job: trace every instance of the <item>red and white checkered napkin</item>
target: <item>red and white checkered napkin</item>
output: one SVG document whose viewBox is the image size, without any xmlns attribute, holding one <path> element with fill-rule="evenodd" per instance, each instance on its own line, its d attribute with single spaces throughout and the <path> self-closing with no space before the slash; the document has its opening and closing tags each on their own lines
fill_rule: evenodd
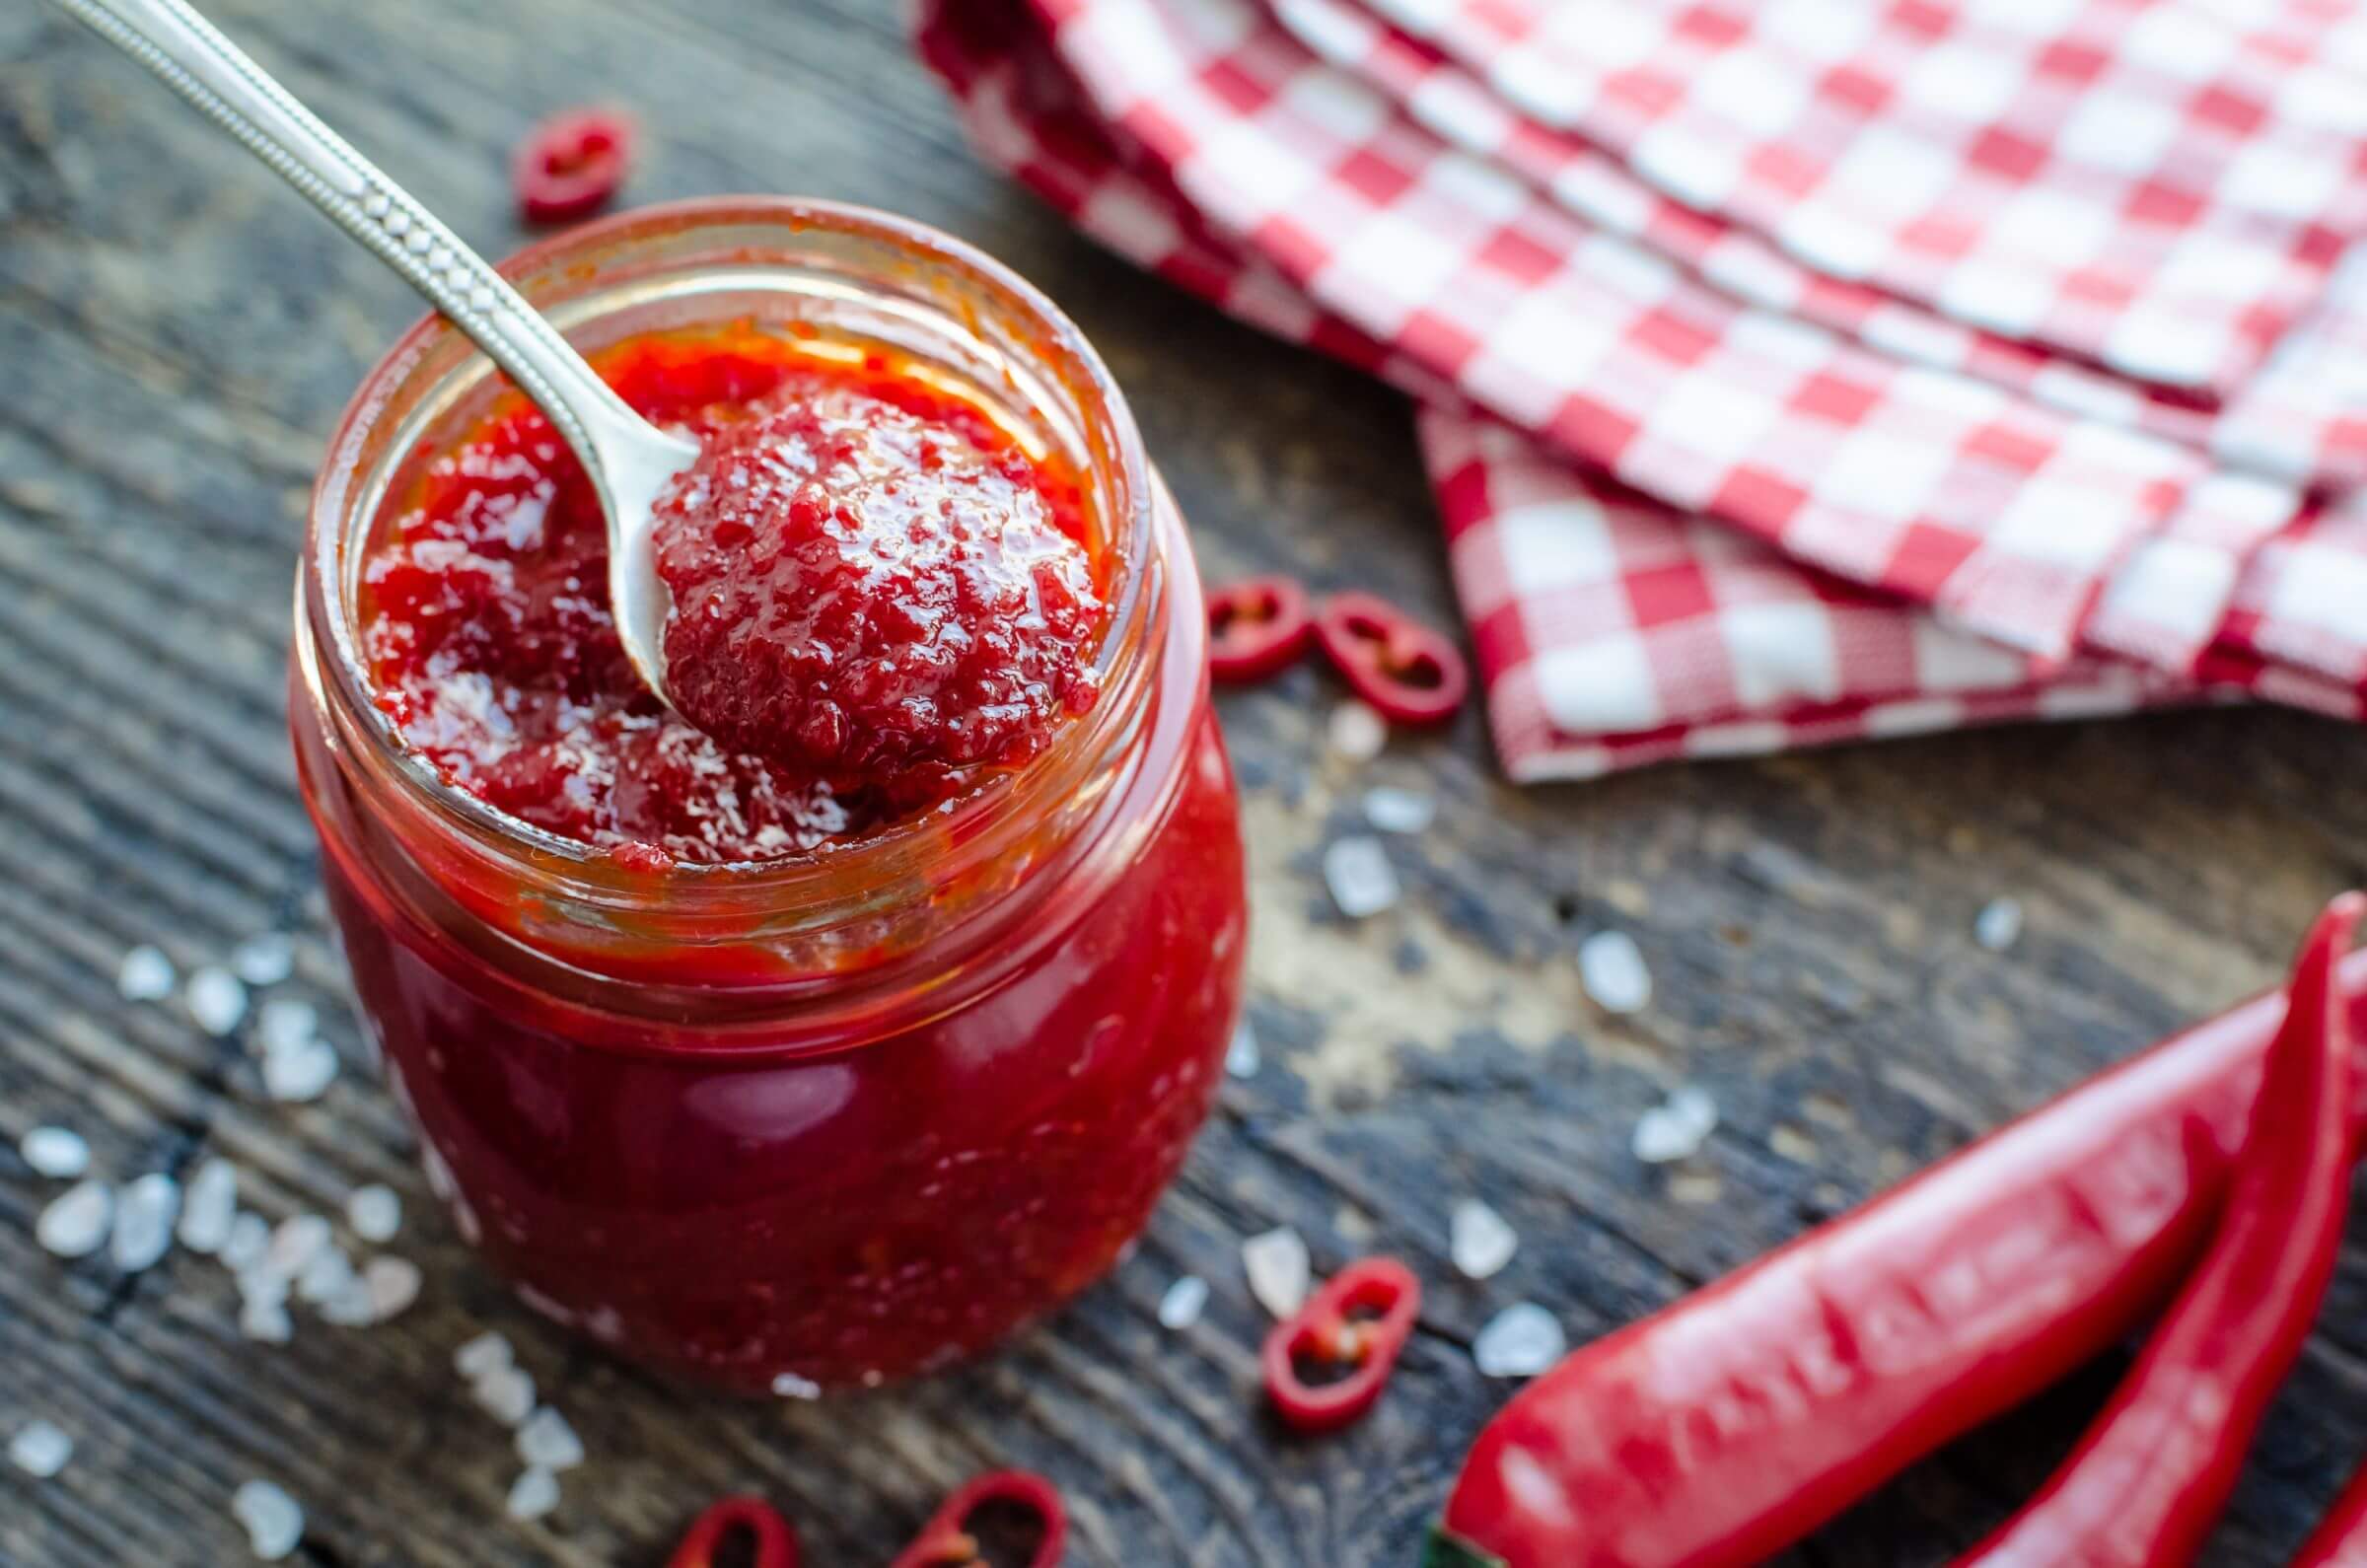
<svg viewBox="0 0 2367 1568">
<path fill-rule="evenodd" d="M 1673 755 L 1739 752 L 2004 718 L 2103 713 L 2229 691 L 2367 715 L 2367 508 L 2343 494 L 2367 469 L 2367 264 L 2344 249 L 2367 215 L 2367 18 L 2325 0 L 1898 0 L 1860 7 L 1783 0 L 924 0 L 917 37 L 986 152 L 1107 245 L 1274 332 L 1326 348 L 1412 390 L 1504 759 L 1517 778 L 1585 774 Z"/>
</svg>

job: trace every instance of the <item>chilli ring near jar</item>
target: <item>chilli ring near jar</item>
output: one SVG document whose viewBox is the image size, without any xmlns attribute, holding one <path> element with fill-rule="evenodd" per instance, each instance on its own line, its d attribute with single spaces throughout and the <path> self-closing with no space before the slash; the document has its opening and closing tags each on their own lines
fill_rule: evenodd
<svg viewBox="0 0 2367 1568">
<path fill-rule="evenodd" d="M 429 1176 L 466 1238 L 539 1309 L 641 1360 L 738 1390 L 802 1392 L 907 1377 L 984 1348 L 1103 1275 L 1141 1227 L 1210 1105 L 1238 1003 L 1246 931 L 1237 801 L 1207 697 L 1203 605 L 1180 519 L 1151 472 L 1124 401 L 1075 328 L 1010 272 L 943 235 L 861 209 L 786 200 L 721 199 L 623 214 L 522 253 L 504 271 L 589 354 L 729 326 L 736 339 L 884 353 L 989 408 L 1014 441 L 1069 473 L 1107 612 L 1092 671 L 1098 694 L 1029 758 L 928 808 L 766 858 L 698 859 L 563 835 L 498 809 L 421 755 L 375 679 L 363 619 L 367 555 L 451 453 L 518 397 L 440 319 L 420 323 L 371 373 L 339 425 L 315 499 L 298 596 L 291 712 L 302 786 L 322 838 L 327 893 L 391 1088 L 418 1127 Z"/>
</svg>

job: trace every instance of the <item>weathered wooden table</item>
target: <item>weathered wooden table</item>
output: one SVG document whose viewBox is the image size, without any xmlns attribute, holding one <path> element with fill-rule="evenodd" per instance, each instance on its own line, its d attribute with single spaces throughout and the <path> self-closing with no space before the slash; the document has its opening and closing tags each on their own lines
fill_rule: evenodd
<svg viewBox="0 0 2367 1568">
<path fill-rule="evenodd" d="M 236 1043 L 206 1038 L 177 1006 L 124 1004 L 113 976 L 131 945 L 160 942 L 185 970 L 272 928 L 300 935 L 295 995 L 340 999 L 283 735 L 282 666 L 298 517 L 325 430 L 363 368 L 419 308 L 398 284 L 112 51 L 29 0 L 8 0 L 0 31 L 0 1431 L 44 1414 L 78 1437 L 73 1463 L 47 1484 L 0 1469 L 0 1561 L 42 1568 L 245 1561 L 228 1496 L 250 1474 L 279 1479 L 310 1511 L 303 1563 L 656 1565 L 687 1515 L 726 1489 L 759 1490 L 797 1517 L 816 1564 L 881 1563 L 955 1481 L 992 1463 L 1040 1467 L 1076 1502 L 1078 1563 L 1406 1564 L 1468 1440 L 1508 1390 L 1473 1371 L 1470 1336 L 1502 1305 L 1533 1298 L 1583 1340 L 1717 1275 L 2140 1043 L 2269 979 L 2322 894 L 2367 878 L 2367 737 L 2287 713 L 2234 710 L 1972 735 L 1522 792 L 1495 773 L 1475 717 L 1356 769 L 1325 750 L 1329 690 L 1311 671 L 1223 705 L 1246 796 L 1256 900 L 1253 1014 L 1266 1065 L 1236 1082 L 1137 1255 L 1072 1310 L 982 1367 L 828 1408 L 733 1405 L 664 1387 L 551 1330 L 476 1268 L 428 1194 L 341 1009 L 329 1028 L 354 1068 L 315 1106 L 270 1105 Z M 1451 613 L 1440 548 L 1399 400 L 1340 369 L 1263 340 L 1096 251 L 973 161 L 888 13 L 850 0 L 347 5 L 221 0 L 223 27 L 487 250 L 512 247 L 506 149 L 538 113 L 588 98 L 636 106 L 649 135 L 634 198 L 748 189 L 809 192 L 890 205 L 976 241 L 1039 282 L 1085 324 L 1128 388 L 1215 576 L 1279 565 Z M 357 1183 L 395 1183 L 428 1291 L 406 1318 L 370 1331 L 302 1323 L 284 1349 L 241 1339 L 229 1275 L 185 1253 L 135 1279 L 36 1251 L 32 1219 L 53 1190 L 16 1160 L 16 1136 L 45 1119 L 80 1127 L 115 1177 L 227 1155 L 267 1214 L 336 1209 Z M 1382 1410 L 1345 1436 L 1292 1442 L 1260 1414 L 1239 1239 L 1285 1221 L 1312 1240 L 1320 1269 L 1375 1248 L 1406 1254 L 1432 1283 L 1421 1329 Z M 2212 1561 L 2274 1564 L 2367 1443 L 2367 1247 L 2352 1247 L 2322 1330 L 2274 1415 Z M 1803 1563 L 1942 1562 L 2043 1476 L 2119 1369 L 2109 1364 L 1915 1471 L 1803 1549 Z M 500 1515 L 516 1458 L 450 1369 L 453 1347 L 487 1324 L 505 1331 L 592 1447 L 555 1516 L 528 1528 Z M 1330 913 L 1315 861 L 1377 780 L 1434 792 L 1438 826 L 1393 847 L 1407 886 L 1400 907 L 1359 926 Z M 1576 983 L 1576 941 L 1610 924 L 1633 932 L 1655 967 L 1657 1002 L 1633 1023 L 1597 1015 Z M 1682 1080 L 1710 1086 L 1725 1119 L 1698 1158 L 1653 1171 L 1627 1151 L 1637 1113 Z M 1444 1258 L 1447 1209 L 1481 1194 L 1520 1229 L 1519 1256 L 1484 1286 L 1460 1281 Z M 2026 904 L 2028 933 L 2002 957 L 1971 940 L 1974 910 L 1998 893 Z M 1164 1332 L 1153 1307 L 1181 1272 L 1215 1286 L 1198 1326 Z"/>
</svg>

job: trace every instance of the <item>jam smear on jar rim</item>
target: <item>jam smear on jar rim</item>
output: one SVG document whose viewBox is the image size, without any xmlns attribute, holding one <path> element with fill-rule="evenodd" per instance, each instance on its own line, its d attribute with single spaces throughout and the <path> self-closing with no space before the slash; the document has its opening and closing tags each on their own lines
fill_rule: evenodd
<svg viewBox="0 0 2367 1568">
<path fill-rule="evenodd" d="M 1056 457 L 1033 453 L 990 407 L 934 367 L 872 346 L 740 323 L 630 338 L 593 356 L 595 367 L 645 417 L 695 435 L 706 450 L 660 511 L 659 567 L 678 597 L 666 639 L 678 715 L 643 686 L 622 653 L 608 604 L 606 530 L 590 480 L 540 411 L 512 396 L 431 461 L 408 503 L 382 520 L 366 551 L 358 608 L 363 652 L 379 701 L 408 745 L 450 784 L 530 824 L 609 851 L 627 866 L 761 861 L 846 843 L 962 796 L 1040 753 L 1060 727 L 1093 705 L 1105 577 L 1078 477 Z"/>
</svg>

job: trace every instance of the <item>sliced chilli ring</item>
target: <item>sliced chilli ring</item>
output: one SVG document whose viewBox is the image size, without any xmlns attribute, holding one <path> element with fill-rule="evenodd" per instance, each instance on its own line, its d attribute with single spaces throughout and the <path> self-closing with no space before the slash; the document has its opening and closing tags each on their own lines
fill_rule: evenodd
<svg viewBox="0 0 2367 1568">
<path fill-rule="evenodd" d="M 633 152 L 634 132 L 629 117 L 604 107 L 565 111 L 538 124 L 519 147 L 513 161 L 513 180 L 521 212 L 528 221 L 539 224 L 564 223 L 588 216 L 609 202 L 621 186 Z"/>
<path fill-rule="evenodd" d="M 1413 725 L 1442 723 L 1461 708 L 1470 687 L 1469 668 L 1459 648 L 1444 635 L 1406 615 L 1401 609 L 1377 596 L 1358 590 L 1330 595 L 1316 611 L 1315 629 L 1318 642 L 1356 694 L 1393 722 Z"/>
<path fill-rule="evenodd" d="M 966 1568 L 986 1563 L 980 1542 L 970 1529 L 972 1518 L 982 1509 L 995 1504 L 1009 1505 L 1035 1516 L 1040 1531 L 1036 1548 L 1023 1568 L 1057 1568 L 1065 1552 L 1067 1526 L 1065 1509 L 1056 1485 L 1035 1472 L 1014 1469 L 989 1472 L 972 1478 L 952 1494 L 910 1544 L 895 1558 L 890 1568 Z"/>
<path fill-rule="evenodd" d="M 1209 592 L 1209 666 L 1214 679 L 1230 683 L 1247 683 L 1266 679 L 1299 659 L 1313 639 L 1313 618 L 1306 590 L 1295 578 L 1279 574 L 1250 578 Z"/>
<path fill-rule="evenodd" d="M 1261 1374 L 1269 1399 L 1283 1422 L 1302 1432 L 1328 1431 L 1356 1421 L 1375 1405 L 1417 1319 L 1421 1296 L 1419 1280 L 1401 1260 L 1384 1256 L 1358 1260 L 1331 1278 L 1296 1314 L 1270 1330 L 1261 1350 Z M 1320 1361 L 1351 1369 L 1344 1378 L 1321 1385 L 1309 1384 L 1300 1369 L 1301 1361 Z"/>
<path fill-rule="evenodd" d="M 753 1542 L 753 1554 L 745 1558 L 752 1568 L 799 1568 L 801 1555 L 799 1539 L 792 1526 L 774 1508 L 754 1497 L 733 1496 L 720 1499 L 695 1519 L 669 1559 L 667 1568 L 716 1568 L 722 1547 L 743 1531 Z"/>
</svg>

